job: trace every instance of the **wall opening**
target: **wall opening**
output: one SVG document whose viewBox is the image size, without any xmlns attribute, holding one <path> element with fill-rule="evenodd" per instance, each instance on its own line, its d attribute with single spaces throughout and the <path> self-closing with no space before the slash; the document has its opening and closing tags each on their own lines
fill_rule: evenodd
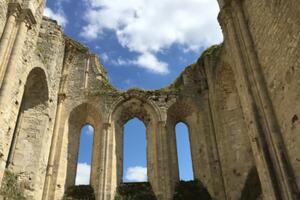
<svg viewBox="0 0 300 200">
<path fill-rule="evenodd" d="M 123 136 L 124 140 L 123 155 L 123 183 L 134 182 L 148 182 L 147 169 L 147 148 L 146 129 L 144 123 L 138 119 L 134 118 L 126 123 L 124 126 L 124 132 Z"/>
<path fill-rule="evenodd" d="M 177 123 L 175 128 L 176 134 L 176 142 L 177 152 L 179 172 L 179 176 L 180 180 L 187 181 L 194 180 L 193 166 L 192 161 L 191 151 L 190 144 L 189 131 L 188 127 L 185 123 L 179 122 L 181 123 Z"/>
<path fill-rule="evenodd" d="M 22 173 L 27 178 L 29 182 L 33 182 L 37 183 L 40 179 L 39 171 L 41 159 L 43 158 L 43 153 L 45 153 L 44 143 L 47 138 L 47 134 L 45 134 L 49 120 L 48 113 L 48 89 L 45 72 L 40 68 L 34 68 L 29 74 L 26 82 L 21 104 L 13 136 L 7 161 L 6 167 L 13 171 Z"/>
<path fill-rule="evenodd" d="M 79 148 L 78 153 L 77 163 L 76 176 L 75 185 L 89 185 L 90 183 L 91 172 L 92 154 L 93 148 L 94 130 L 93 126 L 89 124 L 85 124 L 81 129 L 80 136 Z"/>
<path fill-rule="evenodd" d="M 24 193 L 29 195 L 33 190 L 38 200 L 42 193 L 42 187 L 45 175 L 43 172 L 46 171 L 46 166 L 44 163 L 44 159 L 48 154 L 47 150 L 50 146 L 46 146 L 50 135 L 48 132 L 49 116 L 48 109 L 49 95 L 46 75 L 43 69 L 39 68 L 34 68 L 29 73 L 26 81 L 18 115 L 12 138 L 7 160 L 6 167 L 7 169 L 15 174 L 21 174 L 18 180 L 19 181 L 27 184 L 26 185 Z M 18 100 L 14 104 L 19 105 Z"/>
</svg>

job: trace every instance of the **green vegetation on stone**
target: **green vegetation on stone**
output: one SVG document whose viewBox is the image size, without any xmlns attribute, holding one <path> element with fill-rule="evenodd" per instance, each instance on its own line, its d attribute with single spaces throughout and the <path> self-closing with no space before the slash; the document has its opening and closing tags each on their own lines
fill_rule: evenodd
<svg viewBox="0 0 300 200">
<path fill-rule="evenodd" d="M 117 189 L 117 194 L 116 192 L 115 200 L 156 200 L 156 198 L 151 186 L 149 182 L 142 182 L 140 183 L 124 183 L 119 185 Z"/>
<path fill-rule="evenodd" d="M 192 181 L 180 181 L 176 186 L 173 200 L 210 200 L 212 199 L 208 191 L 207 190 L 200 181 L 196 180 Z"/>
<path fill-rule="evenodd" d="M 5 198 L 12 200 L 26 200 L 26 198 L 24 194 L 26 183 L 19 180 L 20 174 L 15 174 L 12 172 L 8 170 L 6 170 L 4 176 L 0 191 L 0 195 Z"/>
<path fill-rule="evenodd" d="M 74 186 L 70 187 L 67 189 L 63 198 L 63 200 L 95 200 L 95 196 L 93 188 L 89 185 L 77 185 L 79 186 Z"/>
<path fill-rule="evenodd" d="M 204 51 L 203 52 L 200 57 L 198 61 L 203 59 L 204 57 L 217 54 L 218 53 L 219 53 L 223 46 L 223 43 L 219 44 L 213 45 L 212 46 L 208 48 Z"/>
</svg>

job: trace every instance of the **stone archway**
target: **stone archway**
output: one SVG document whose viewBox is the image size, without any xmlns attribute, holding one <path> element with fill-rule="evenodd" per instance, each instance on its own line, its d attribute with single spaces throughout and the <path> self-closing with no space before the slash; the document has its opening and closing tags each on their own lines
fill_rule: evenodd
<svg viewBox="0 0 300 200">
<path fill-rule="evenodd" d="M 48 151 L 43 146 L 49 137 L 46 133 L 48 129 L 49 118 L 48 113 L 48 101 L 49 97 L 47 79 L 44 70 L 40 68 L 34 68 L 28 75 L 22 100 L 10 149 L 7 162 L 7 168 L 15 173 L 22 173 L 22 180 L 28 183 L 26 194 L 28 198 L 37 197 L 42 195 L 44 179 L 45 179 L 46 164 L 44 158 Z"/>
<path fill-rule="evenodd" d="M 69 116 L 67 128 L 67 132 L 68 144 L 67 148 L 66 173 L 65 189 L 75 185 L 75 183 L 77 168 L 78 155 L 80 139 L 81 129 L 84 125 L 89 124 L 94 127 L 94 134 L 92 156 L 91 171 L 90 180 L 90 184 L 94 189 L 97 195 L 97 188 L 99 180 L 98 178 L 99 176 L 100 170 L 98 170 L 101 160 L 98 155 L 99 155 L 98 151 L 101 145 L 102 139 L 101 135 L 102 129 L 101 116 L 95 107 L 87 103 L 83 103 L 72 110 Z"/>
<path fill-rule="evenodd" d="M 167 120 L 166 127 L 169 140 L 169 153 L 168 153 L 171 157 L 171 161 L 170 166 L 173 170 L 170 172 L 172 177 L 172 181 L 174 181 L 170 184 L 174 187 L 177 182 L 179 181 L 179 177 L 178 158 L 176 144 L 176 135 L 175 128 L 178 123 L 182 122 L 186 125 L 188 129 L 188 133 L 190 141 L 190 146 L 193 168 L 193 172 L 196 179 L 201 179 L 200 174 L 200 168 L 198 165 L 199 157 L 198 152 L 196 147 L 198 144 L 198 138 L 197 133 L 200 129 L 197 124 L 197 108 L 190 102 L 184 102 L 178 101 L 168 108 L 167 113 Z"/>
<path fill-rule="evenodd" d="M 145 99 L 141 99 L 136 97 L 130 97 L 132 98 L 123 99 L 116 104 L 112 110 L 110 117 L 110 122 L 111 126 L 110 133 L 112 137 L 107 142 L 113 144 L 107 155 L 108 159 L 109 165 L 107 165 L 106 188 L 112 192 L 106 195 L 106 199 L 112 199 L 116 189 L 117 185 L 121 183 L 122 179 L 123 171 L 123 136 L 124 124 L 131 119 L 135 117 L 139 119 L 144 123 L 146 128 L 147 148 L 147 164 L 148 178 L 151 185 L 155 193 L 158 198 L 163 195 L 161 188 L 161 184 L 159 183 L 161 170 L 163 170 L 160 165 L 162 164 L 159 160 L 159 130 L 160 116 L 155 106 Z"/>
<path fill-rule="evenodd" d="M 236 85 L 236 80 L 234 76 L 234 72 L 231 65 L 230 65 L 224 61 L 222 61 L 216 70 L 214 88 L 213 101 L 213 105 L 215 105 L 213 114 L 215 126 L 216 137 L 222 170 L 224 185 L 226 189 L 226 194 L 228 198 L 235 199 L 239 198 L 242 188 L 242 184 L 246 179 L 245 175 L 249 168 L 253 165 L 254 161 L 247 133 L 247 128 L 244 119 L 244 114 L 241 106 L 240 99 Z M 237 170 L 236 163 L 244 163 Z"/>
</svg>

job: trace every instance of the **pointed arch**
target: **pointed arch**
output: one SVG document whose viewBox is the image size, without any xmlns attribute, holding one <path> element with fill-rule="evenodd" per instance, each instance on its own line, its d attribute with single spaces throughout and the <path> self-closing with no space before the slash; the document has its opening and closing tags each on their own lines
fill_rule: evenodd
<svg viewBox="0 0 300 200">
<path fill-rule="evenodd" d="M 176 127 L 178 123 L 183 123 L 186 125 L 188 132 L 189 147 L 191 155 L 192 172 L 194 177 L 200 180 L 200 167 L 198 164 L 197 159 L 200 160 L 200 156 L 197 150 L 197 146 L 199 146 L 197 133 L 198 129 L 197 118 L 197 108 L 192 102 L 177 101 L 167 109 L 167 123 L 166 127 L 169 140 L 169 154 L 171 158 L 170 168 L 172 168 L 171 176 L 172 176 L 174 181 L 172 184 L 174 188 L 175 185 L 180 179 L 178 156 L 178 144 L 176 138 L 177 134 Z"/>
<path fill-rule="evenodd" d="M 222 168 L 223 179 L 227 197 L 234 199 L 239 198 L 242 189 L 242 185 L 245 179 L 246 178 L 240 174 L 245 174 L 254 163 L 254 158 L 252 154 L 250 142 L 249 143 L 248 130 L 244 118 L 244 114 L 241 105 L 237 85 L 236 78 L 234 75 L 234 69 L 231 65 L 224 61 L 220 62 L 216 69 L 214 80 L 215 80 L 213 94 L 211 99 L 213 107 L 213 115 L 216 139 L 218 146 L 218 150 L 220 153 L 220 160 Z M 237 169 L 235 163 L 238 162 L 245 163 Z M 227 169 L 230 169 L 236 176 L 235 180 L 232 177 L 232 173 Z M 235 188 L 235 190 L 230 190 L 227 188 Z M 237 145 L 232 145 L 233 142 Z"/>
<path fill-rule="evenodd" d="M 131 182 L 148 182 L 147 171 L 147 148 L 146 129 L 145 125 L 140 119 L 134 118 L 124 123 L 124 133 L 123 138 L 124 136 L 123 151 L 123 176 L 122 183 Z"/>
<path fill-rule="evenodd" d="M 43 69 L 36 67 L 30 71 L 27 78 L 21 104 L 16 123 L 8 157 L 6 167 L 16 173 L 22 173 L 24 181 L 28 182 L 29 187 L 28 190 L 33 191 L 38 195 L 42 192 L 42 188 L 39 186 L 43 185 L 44 177 L 43 171 L 46 170 L 46 166 L 42 162 L 47 150 L 43 146 L 48 138 L 46 133 L 48 129 L 49 117 L 48 103 L 49 97 L 49 93 L 46 75 Z"/>
<path fill-rule="evenodd" d="M 84 124 L 81 129 L 80 132 L 80 139 L 78 152 L 77 159 L 77 165 L 76 178 L 75 185 L 90 185 L 91 177 L 91 173 L 92 155 L 93 149 L 94 131 L 94 127 L 90 124 Z"/>
<path fill-rule="evenodd" d="M 146 99 L 140 98 L 134 95 L 132 97 L 128 97 L 125 99 L 120 99 L 114 104 L 109 117 L 111 127 L 110 131 L 112 136 L 108 142 L 113 144 L 113 148 L 109 149 L 107 157 L 109 157 L 113 160 L 109 162 L 109 168 L 116 169 L 112 171 L 109 170 L 106 176 L 106 190 L 110 190 L 112 192 L 106 197 L 111 199 L 110 195 L 114 195 L 115 188 L 122 182 L 123 172 L 123 142 L 124 124 L 131 119 L 137 118 L 143 122 L 146 128 L 147 152 L 147 171 L 148 179 L 152 186 L 155 193 L 158 194 L 161 189 L 161 185 L 160 179 L 162 171 L 162 167 L 158 167 L 163 164 L 159 161 L 158 152 L 160 148 L 158 142 L 159 138 L 158 135 L 159 131 L 160 115 L 155 105 Z M 116 179 L 112 178 L 116 176 Z"/>
<path fill-rule="evenodd" d="M 180 180 L 189 181 L 194 180 L 194 175 L 193 164 L 191 156 L 191 148 L 190 143 L 189 130 L 188 125 L 182 122 L 178 122 L 175 127 L 176 140 L 177 154 L 179 173 L 179 178 Z"/>
<path fill-rule="evenodd" d="M 96 157 L 97 153 L 97 148 L 99 147 L 102 140 L 101 135 L 102 130 L 101 129 L 102 125 L 101 121 L 102 117 L 98 111 L 92 104 L 82 103 L 73 109 L 70 113 L 67 123 L 67 131 L 66 129 L 68 141 L 67 152 L 67 158 L 66 163 L 67 167 L 66 172 L 66 176 L 65 189 L 75 185 L 77 169 L 78 157 L 79 148 L 80 142 L 81 130 L 84 125 L 89 124 L 94 128 L 94 134 L 92 152 L 91 169 L 90 180 L 90 184 L 94 187 L 96 187 L 98 183 L 98 175 L 99 171 L 95 170 L 99 167 L 100 158 Z"/>
</svg>

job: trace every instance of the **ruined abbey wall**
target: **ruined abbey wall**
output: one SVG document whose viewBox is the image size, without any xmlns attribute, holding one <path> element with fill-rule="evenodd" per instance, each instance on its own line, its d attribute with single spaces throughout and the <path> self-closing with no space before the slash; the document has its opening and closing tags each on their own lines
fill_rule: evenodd
<svg viewBox="0 0 300 200">
<path fill-rule="evenodd" d="M 25 192 L 28 199 L 61 199 L 67 189 L 75 184 L 77 161 L 81 127 L 87 123 L 94 127 L 94 136 L 91 181 L 97 200 L 113 200 L 117 185 L 122 182 L 123 168 L 123 125 L 136 116 L 144 122 L 147 132 L 147 165 L 149 179 L 155 194 L 159 200 L 172 199 L 174 188 L 179 179 L 175 131 L 175 127 L 178 122 L 185 122 L 189 129 L 194 176 L 204 184 L 213 199 L 222 200 L 235 200 L 244 199 L 247 192 L 257 193 L 256 199 L 299 199 L 300 169 L 299 155 L 300 133 L 299 75 L 300 71 L 300 23 L 299 18 L 300 4 L 298 0 L 291 0 L 287 2 L 276 0 L 228 0 L 219 1 L 220 9 L 219 21 L 223 30 L 224 40 L 223 44 L 213 46 L 204 52 L 196 62 L 187 67 L 172 84 L 159 90 L 149 91 L 138 89 L 119 91 L 110 84 L 104 67 L 99 58 L 86 47 L 65 35 L 55 21 L 42 16 L 45 1 L 14 1 L 0 0 L 0 97 L 0 185 L 4 184 L 6 170 L 20 175 L 20 182 L 26 183 Z"/>
</svg>

